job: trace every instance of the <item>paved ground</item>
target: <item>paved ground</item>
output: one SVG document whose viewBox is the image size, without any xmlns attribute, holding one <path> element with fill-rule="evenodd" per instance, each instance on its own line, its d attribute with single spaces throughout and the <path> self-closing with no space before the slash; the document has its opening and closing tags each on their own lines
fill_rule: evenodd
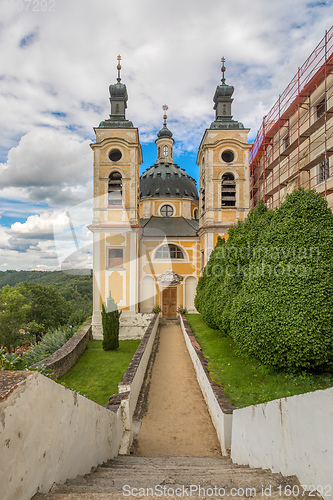
<svg viewBox="0 0 333 500">
<path fill-rule="evenodd" d="M 195 372 L 179 325 L 161 325 L 158 350 L 152 370 L 147 403 L 147 412 L 144 416 L 137 440 L 136 456 L 203 456 L 218 455 L 220 448 L 218 439 L 196 378 Z"/>
</svg>

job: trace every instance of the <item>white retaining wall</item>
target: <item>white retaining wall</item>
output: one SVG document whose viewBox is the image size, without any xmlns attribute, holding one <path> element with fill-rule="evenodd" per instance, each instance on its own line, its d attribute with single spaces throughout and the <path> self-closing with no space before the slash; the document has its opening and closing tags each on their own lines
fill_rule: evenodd
<svg viewBox="0 0 333 500">
<path fill-rule="evenodd" d="M 110 411 L 60 385 L 37 372 L 31 372 L 30 376 L 16 387 L 0 404 L 0 500 L 29 500 L 37 491 L 48 492 L 54 482 L 65 482 L 66 479 L 90 472 L 91 468 L 117 455 L 123 431 L 120 410 L 116 413 Z"/>
<path fill-rule="evenodd" d="M 323 497 L 329 499 L 333 497 L 333 388 L 313 392 L 277 400 L 262 404 L 234 410 L 233 416 L 231 456 L 234 463 L 270 469 L 274 472 L 280 472 L 284 475 L 296 475 L 303 485 L 323 486 Z"/>
<path fill-rule="evenodd" d="M 185 330 L 183 319 L 180 314 L 180 322 L 187 348 L 193 363 L 199 385 L 205 400 L 220 443 L 222 455 L 226 456 L 229 454 L 231 443 L 232 419 L 233 415 L 224 413 L 223 412 L 215 396 L 210 383 L 194 348 L 191 343 L 190 339 Z"/>
</svg>

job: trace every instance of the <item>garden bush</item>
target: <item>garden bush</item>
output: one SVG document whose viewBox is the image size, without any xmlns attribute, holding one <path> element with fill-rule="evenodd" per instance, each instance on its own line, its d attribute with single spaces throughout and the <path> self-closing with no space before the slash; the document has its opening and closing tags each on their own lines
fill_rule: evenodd
<svg viewBox="0 0 333 500">
<path fill-rule="evenodd" d="M 23 359 L 27 361 L 29 366 L 30 366 L 48 357 L 63 346 L 72 336 L 74 332 L 69 326 L 59 328 L 53 332 L 44 335 L 41 341 L 33 347 L 24 353 Z"/>
<path fill-rule="evenodd" d="M 231 326 L 231 335 L 243 350 L 256 357 L 262 362 L 276 368 L 291 371 L 332 369 L 333 349 L 333 215 L 326 202 L 318 193 L 300 189 L 287 196 L 286 200 L 274 213 L 270 224 L 259 240 L 255 258 L 251 261 L 248 275 L 240 292 L 233 302 Z"/>
<path fill-rule="evenodd" d="M 333 215 L 325 200 L 317 192 L 300 189 L 288 195 L 280 207 L 273 212 L 267 210 L 263 203 L 250 213 L 244 222 L 240 222 L 230 229 L 228 241 L 219 240 L 199 281 L 195 303 L 198 310 L 209 325 L 231 336 L 243 351 L 258 358 L 261 362 L 275 368 L 290 371 L 333 369 L 333 349 Z"/>
<path fill-rule="evenodd" d="M 211 328 L 218 329 L 224 334 L 228 334 L 230 330 L 230 318 L 233 298 L 239 293 L 244 278 L 248 273 L 248 269 L 258 240 L 262 232 L 270 223 L 272 212 L 261 202 L 255 209 L 251 211 L 245 221 L 240 221 L 228 230 L 228 240 L 219 238 L 205 269 L 203 275 L 199 280 L 195 302 L 196 307 L 206 322 Z"/>
<path fill-rule="evenodd" d="M 117 305 L 110 295 L 107 301 L 106 307 L 102 304 L 102 319 L 103 337 L 103 341 L 102 346 L 104 350 L 116 350 L 119 346 L 119 319 L 121 312 L 118 311 Z"/>
</svg>

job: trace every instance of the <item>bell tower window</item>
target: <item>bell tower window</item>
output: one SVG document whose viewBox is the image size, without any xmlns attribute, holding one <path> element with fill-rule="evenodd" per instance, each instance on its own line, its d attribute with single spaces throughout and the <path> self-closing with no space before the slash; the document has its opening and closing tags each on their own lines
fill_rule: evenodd
<svg viewBox="0 0 333 500">
<path fill-rule="evenodd" d="M 236 183 L 234 177 L 234 175 L 230 173 L 227 173 L 222 176 L 221 193 L 221 206 L 227 206 L 231 207 L 236 205 Z"/>
<path fill-rule="evenodd" d="M 108 184 L 108 205 L 121 205 L 122 203 L 122 177 L 120 173 L 116 171 L 110 174 Z"/>
<path fill-rule="evenodd" d="M 163 148 L 163 154 L 166 158 L 168 155 L 168 146 L 165 145 Z"/>
</svg>

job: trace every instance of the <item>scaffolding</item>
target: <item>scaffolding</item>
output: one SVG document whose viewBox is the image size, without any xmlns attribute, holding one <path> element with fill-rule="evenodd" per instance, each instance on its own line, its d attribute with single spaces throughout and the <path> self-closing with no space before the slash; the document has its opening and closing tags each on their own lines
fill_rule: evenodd
<svg viewBox="0 0 333 500">
<path fill-rule="evenodd" d="M 296 74 L 269 112 L 263 119 L 250 153 L 251 185 L 251 207 L 255 206 L 261 198 L 271 208 L 279 206 L 286 194 L 299 186 L 309 189 L 314 188 L 328 200 L 329 206 L 333 207 L 333 169 L 330 160 L 333 152 L 333 26 L 323 38 L 306 61 L 298 70 Z"/>
</svg>

